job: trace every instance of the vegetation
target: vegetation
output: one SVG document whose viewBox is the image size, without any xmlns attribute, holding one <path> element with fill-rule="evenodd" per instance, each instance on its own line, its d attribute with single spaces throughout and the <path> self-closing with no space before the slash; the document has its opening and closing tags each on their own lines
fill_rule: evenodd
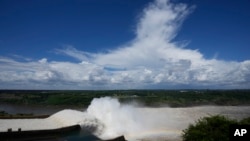
<svg viewBox="0 0 250 141">
<path fill-rule="evenodd" d="M 195 125 L 189 125 L 189 127 L 183 131 L 183 136 L 182 136 L 184 141 L 229 141 L 229 137 L 230 131 L 229 132 L 230 127 L 229 126 L 233 124 L 250 124 L 250 117 L 242 120 L 238 122 L 238 121 L 226 118 L 226 117 L 218 115 L 215 116 L 207 117 L 202 118 L 197 121 Z"/>
<path fill-rule="evenodd" d="M 52 105 L 66 105 L 83 106 L 87 107 L 94 98 L 109 96 L 117 98 L 122 102 L 126 103 L 132 100 L 143 104 L 147 106 L 162 106 L 181 107 L 201 105 L 250 105 L 250 90 L 106 90 L 92 91 L 88 90 L 76 91 L 59 91 L 31 90 L 0 90 L 0 103 L 26 104 Z"/>
</svg>

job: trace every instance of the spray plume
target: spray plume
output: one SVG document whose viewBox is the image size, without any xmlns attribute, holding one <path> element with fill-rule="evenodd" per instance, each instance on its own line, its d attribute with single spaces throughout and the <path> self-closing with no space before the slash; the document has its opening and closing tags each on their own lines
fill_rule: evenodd
<svg viewBox="0 0 250 141">
<path fill-rule="evenodd" d="M 109 139 L 124 135 L 126 139 L 134 139 L 143 138 L 147 136 L 158 135 L 156 136 L 162 135 L 166 136 L 173 138 L 172 135 L 176 136 L 180 134 L 179 130 L 175 130 L 176 127 L 178 127 L 178 123 L 166 122 L 174 119 L 169 114 L 168 118 L 165 112 L 162 112 L 163 108 L 158 108 L 157 112 L 152 108 L 139 108 L 135 106 L 131 105 L 121 104 L 118 99 L 108 97 L 96 98 L 95 97 L 86 111 L 86 112 L 90 117 L 94 117 L 96 120 L 94 121 L 99 121 L 99 125 L 102 126 L 97 128 L 96 132 L 92 132 L 97 136 L 102 139 Z"/>
<path fill-rule="evenodd" d="M 41 130 L 47 130 L 56 129 L 64 127 L 68 127 L 74 125 L 81 125 L 83 133 L 91 133 L 104 140 L 116 138 L 116 137 L 124 135 L 125 139 L 130 141 L 137 140 L 155 140 L 160 141 L 173 140 L 177 141 L 181 140 L 181 132 L 188 127 L 189 124 L 194 123 L 198 119 L 205 116 L 218 115 L 218 114 L 226 116 L 230 118 L 234 118 L 239 120 L 250 116 L 249 106 L 202 106 L 196 107 L 174 108 L 165 107 L 157 108 L 141 107 L 125 104 L 121 104 L 118 99 L 107 97 L 95 98 L 84 112 L 73 110 L 63 110 L 56 113 L 45 119 L 20 119 L 0 120 L 0 132 L 6 132 L 6 129 L 11 128 L 15 130 L 21 127 L 22 131 Z"/>
<path fill-rule="evenodd" d="M 249 110 L 249 106 L 242 106 L 238 107 L 232 106 L 203 106 L 195 107 L 175 108 L 165 107 L 157 108 L 141 107 L 133 106 L 136 104 L 121 104 L 116 98 L 106 97 L 92 99 L 91 103 L 87 109 L 83 114 L 87 115 L 87 117 L 81 117 L 86 119 L 80 125 L 84 128 L 92 129 L 91 132 L 100 138 L 105 140 L 114 138 L 122 135 L 128 140 L 170 140 L 174 140 L 176 141 L 181 140 L 181 136 L 182 130 L 186 129 L 188 125 L 205 116 L 217 115 L 218 114 L 230 117 L 231 118 L 240 119 L 244 118 L 249 117 L 250 113 Z"/>
</svg>

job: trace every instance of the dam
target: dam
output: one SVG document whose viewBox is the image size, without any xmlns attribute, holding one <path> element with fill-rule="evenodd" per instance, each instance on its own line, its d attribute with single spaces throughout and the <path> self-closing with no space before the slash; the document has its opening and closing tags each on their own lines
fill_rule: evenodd
<svg viewBox="0 0 250 141">
<path fill-rule="evenodd" d="M 16 141 L 25 140 L 49 140 L 56 137 L 61 136 L 65 136 L 68 134 L 80 132 L 83 128 L 86 132 L 93 132 L 98 130 L 97 125 L 97 120 L 86 115 L 86 113 L 74 110 L 62 110 L 46 118 L 23 119 L 0 119 L 0 138 L 3 140 L 14 140 L 12 141 L 18 140 Z M 124 137 L 120 136 L 122 137 L 118 137 L 111 140 L 109 141 L 125 141 Z M 95 138 L 99 141 L 101 139 Z"/>
<path fill-rule="evenodd" d="M 82 112 L 74 110 L 64 110 L 63 111 L 59 111 L 59 112 L 54 114 L 47 118 L 31 119 L 1 119 L 0 122 L 0 132 L 5 132 L 9 129 L 11 129 L 13 131 L 17 131 L 21 129 L 21 131 L 40 130 L 48 130 L 62 128 L 77 125 L 84 119 L 86 118 L 85 114 Z"/>
<path fill-rule="evenodd" d="M 98 138 L 96 140 L 111 140 L 117 137 L 124 136 L 120 141 L 126 140 L 133 141 L 137 140 L 138 141 L 145 140 L 154 141 L 152 140 L 164 141 L 168 140 L 181 141 L 182 130 L 186 129 L 188 125 L 193 123 L 201 117 L 215 115 L 223 115 L 230 118 L 237 119 L 245 118 L 250 116 L 250 106 L 203 106 L 180 108 L 172 108 L 168 107 L 156 108 L 148 108 L 150 107 L 139 108 L 128 106 L 112 104 L 110 107 L 106 104 L 102 104 L 96 105 L 94 104 L 87 109 L 88 110 L 83 112 L 75 110 L 62 110 L 46 118 L 40 119 L 0 119 L 0 138 L 4 137 L 4 136 L 15 132 L 17 134 L 24 133 L 26 137 L 32 133 L 36 134 L 45 133 L 50 133 L 53 135 L 60 135 L 67 132 L 76 131 L 87 132 L 92 134 Z"/>
</svg>

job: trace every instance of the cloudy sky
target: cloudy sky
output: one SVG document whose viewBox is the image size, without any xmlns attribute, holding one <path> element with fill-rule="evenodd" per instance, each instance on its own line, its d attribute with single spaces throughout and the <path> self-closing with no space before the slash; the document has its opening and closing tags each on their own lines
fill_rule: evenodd
<svg viewBox="0 0 250 141">
<path fill-rule="evenodd" d="M 180 89 L 192 88 L 203 89 L 241 89 L 250 88 L 250 2 L 246 0 L 233 1 L 223 0 L 139 0 L 56 0 L 26 0 L 22 1 L 16 0 L 0 0 L 0 89 Z"/>
</svg>

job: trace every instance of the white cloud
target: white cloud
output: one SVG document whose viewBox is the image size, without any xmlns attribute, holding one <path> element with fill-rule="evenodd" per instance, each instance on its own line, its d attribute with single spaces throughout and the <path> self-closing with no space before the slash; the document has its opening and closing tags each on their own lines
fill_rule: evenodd
<svg viewBox="0 0 250 141">
<path fill-rule="evenodd" d="M 73 46 L 67 45 L 66 45 L 64 49 L 56 49 L 56 53 L 63 54 L 70 56 L 82 61 L 84 60 L 87 61 L 93 57 L 91 56 L 95 55 L 87 52 L 76 50 Z"/>
<path fill-rule="evenodd" d="M 43 64 L 47 63 L 47 58 L 44 58 L 38 61 L 38 62 Z"/>
<path fill-rule="evenodd" d="M 34 85 L 46 88 L 57 89 L 103 89 L 136 88 L 169 88 L 182 86 L 188 88 L 188 87 L 203 88 L 250 88 L 250 60 L 239 62 L 231 62 L 213 59 L 205 59 L 202 54 L 197 50 L 192 50 L 171 41 L 176 35 L 180 25 L 185 18 L 193 9 L 184 4 L 175 4 L 171 3 L 167 0 L 157 0 L 145 8 L 138 22 L 136 33 L 136 38 L 130 42 L 106 53 L 91 53 L 78 50 L 71 46 L 61 49 L 56 50 L 57 53 L 64 54 L 75 58 L 81 61 L 80 63 L 67 62 L 49 61 L 45 58 L 37 61 L 24 62 L 20 62 L 7 58 L 0 58 L 0 82 L 7 84 L 16 84 L 25 83 L 30 89 Z"/>
</svg>

